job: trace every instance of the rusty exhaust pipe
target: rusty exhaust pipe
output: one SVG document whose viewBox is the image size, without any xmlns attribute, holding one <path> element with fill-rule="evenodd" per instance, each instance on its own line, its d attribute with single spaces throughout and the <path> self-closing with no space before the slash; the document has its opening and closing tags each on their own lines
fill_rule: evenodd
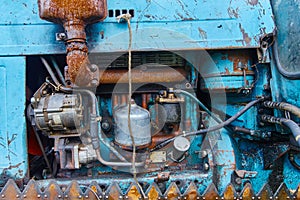
<svg viewBox="0 0 300 200">
<path fill-rule="evenodd" d="M 107 7 L 106 0 L 38 0 L 40 18 L 48 21 L 60 24 L 64 27 L 66 36 L 65 43 L 66 41 L 67 56 L 66 58 L 68 66 L 68 72 L 70 76 L 71 82 L 77 85 L 82 86 L 97 86 L 99 81 L 96 75 L 97 67 L 90 64 L 88 57 L 88 48 L 86 42 L 86 34 L 85 29 L 86 25 L 101 21 L 105 19 L 107 14 Z"/>
</svg>

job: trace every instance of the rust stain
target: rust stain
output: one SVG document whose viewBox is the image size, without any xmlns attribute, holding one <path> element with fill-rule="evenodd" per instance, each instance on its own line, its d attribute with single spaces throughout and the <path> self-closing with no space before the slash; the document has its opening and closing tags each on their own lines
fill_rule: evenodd
<svg viewBox="0 0 300 200">
<path fill-rule="evenodd" d="M 229 185 L 226 189 L 223 196 L 225 200 L 230 200 L 234 199 L 235 195 L 235 191 L 233 186 L 231 185 Z"/>
<path fill-rule="evenodd" d="M 159 193 L 154 186 L 152 186 L 148 194 L 148 196 L 149 200 L 155 200 L 159 199 Z"/>
<path fill-rule="evenodd" d="M 103 20 L 106 16 L 107 11 L 106 0 L 38 0 L 39 9 L 39 13 L 41 18 L 52 22 L 60 24 L 64 26 L 67 37 L 66 41 L 67 49 L 67 63 L 69 67 L 68 71 L 70 75 L 70 80 L 75 84 L 84 86 L 89 84 L 92 80 L 92 73 L 89 69 L 89 62 L 87 54 L 88 50 L 86 43 L 86 38 L 85 25 L 93 23 Z"/>
<path fill-rule="evenodd" d="M 251 40 L 251 39 L 248 34 L 249 33 L 246 33 L 244 28 L 243 28 L 241 24 L 239 24 L 239 27 L 241 32 L 243 36 L 243 40 L 245 41 L 247 46 L 250 46 Z"/>
<path fill-rule="evenodd" d="M 203 40 L 207 40 L 207 34 L 204 30 L 199 27 L 198 28 L 199 34 L 200 34 Z"/>
<path fill-rule="evenodd" d="M 128 199 L 135 200 L 139 200 L 140 197 L 141 199 L 141 193 L 140 195 L 139 191 L 136 186 L 132 186 L 130 190 L 129 189 L 127 196 L 130 198 Z"/>
<path fill-rule="evenodd" d="M 181 195 L 179 194 L 178 193 L 176 186 L 173 184 L 169 190 L 167 194 L 167 199 L 175 199 L 173 200 L 177 199 L 178 195 L 179 196 Z"/>
<path fill-rule="evenodd" d="M 121 194 L 120 195 L 119 191 L 115 185 L 113 186 L 112 186 L 109 192 L 108 196 L 108 200 L 114 200 L 119 199 L 119 197 Z"/>
<path fill-rule="evenodd" d="M 251 200 L 254 195 L 252 191 L 250 186 L 248 185 L 246 185 L 244 189 L 244 191 L 242 195 L 243 199 L 244 200 Z"/>
<path fill-rule="evenodd" d="M 262 191 L 260 195 L 261 200 L 268 200 L 271 198 L 269 197 L 273 197 L 272 196 L 267 189 L 266 189 Z"/>
<path fill-rule="evenodd" d="M 253 6 L 257 5 L 258 4 L 258 0 L 248 0 L 248 3 Z"/>
<path fill-rule="evenodd" d="M 169 82 L 167 83 L 174 82 L 179 82 L 185 80 L 186 75 L 186 71 L 182 69 L 178 69 L 177 71 L 173 70 L 165 69 L 148 69 L 147 71 L 133 70 L 132 73 L 132 82 L 135 83 L 156 83 L 165 82 L 163 83 Z M 108 69 L 104 71 L 100 71 L 99 75 L 100 73 L 99 83 L 102 84 L 126 83 L 128 82 L 127 69 Z"/>
</svg>

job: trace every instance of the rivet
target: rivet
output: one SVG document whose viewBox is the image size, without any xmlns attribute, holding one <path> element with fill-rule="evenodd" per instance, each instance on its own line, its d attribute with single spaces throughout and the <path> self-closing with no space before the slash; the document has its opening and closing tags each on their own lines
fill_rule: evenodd
<svg viewBox="0 0 300 200">
<path fill-rule="evenodd" d="M 84 197 L 87 199 L 90 197 L 87 195 Z"/>
<path fill-rule="evenodd" d="M 68 195 L 65 195 L 65 198 L 68 198 Z"/>
<path fill-rule="evenodd" d="M 166 199 L 167 199 L 167 197 L 163 198 Z"/>
<path fill-rule="evenodd" d="M 204 197 L 203 197 L 203 200 L 207 199 Z"/>
<path fill-rule="evenodd" d="M 252 197 L 253 200 L 256 198 L 254 197 Z"/>
<path fill-rule="evenodd" d="M 60 195 L 58 195 L 58 198 L 62 198 L 62 196 Z"/>
<path fill-rule="evenodd" d="M 128 199 L 130 197 L 126 196 L 125 195 L 125 199 Z"/>
<path fill-rule="evenodd" d="M 25 193 L 23 196 L 23 198 L 26 198 L 27 197 Z"/>
<path fill-rule="evenodd" d="M 201 199 L 199 198 L 201 197 L 197 197 L 197 200 Z"/>
<path fill-rule="evenodd" d="M 261 197 L 258 197 L 258 199 L 261 199 Z"/>
<path fill-rule="evenodd" d="M 275 198 L 276 199 L 278 199 L 277 195 Z"/>
<path fill-rule="evenodd" d="M 271 196 L 270 199 L 273 199 Z"/>
<path fill-rule="evenodd" d="M 80 199 L 83 197 L 80 195 L 77 197 Z"/>
<path fill-rule="evenodd" d="M 44 198 L 48 198 L 48 194 L 47 196 L 45 193 Z"/>
<path fill-rule="evenodd" d="M 110 197 L 106 196 L 104 197 L 107 199 Z"/>
<path fill-rule="evenodd" d="M 41 195 L 39 194 L 38 193 L 37 198 L 41 198 Z"/>
<path fill-rule="evenodd" d="M 214 198 L 217 200 L 218 200 L 218 197 Z"/>
<path fill-rule="evenodd" d="M 17 194 L 16 197 L 17 198 L 19 198 L 21 196 Z"/>
<path fill-rule="evenodd" d="M 3 198 L 6 196 L 3 194 L 0 196 Z"/>
</svg>

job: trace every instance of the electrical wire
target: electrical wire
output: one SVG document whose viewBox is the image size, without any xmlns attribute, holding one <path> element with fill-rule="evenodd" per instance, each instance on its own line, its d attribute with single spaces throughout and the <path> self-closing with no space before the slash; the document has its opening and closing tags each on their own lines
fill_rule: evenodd
<svg viewBox="0 0 300 200">
<path fill-rule="evenodd" d="M 51 57 L 51 60 L 52 64 L 54 67 L 61 82 L 65 87 L 66 85 L 65 80 L 59 68 L 57 63 L 54 58 L 55 57 Z"/>
<path fill-rule="evenodd" d="M 169 139 L 161 143 L 152 149 L 151 148 L 151 152 L 155 151 L 162 148 L 171 142 L 175 140 L 175 138 L 179 137 L 180 136 L 187 137 L 199 135 L 218 130 L 230 124 L 242 115 L 252 107 L 257 104 L 265 100 L 267 98 L 265 97 L 261 97 L 257 99 L 250 102 L 234 115 L 225 121 L 215 126 L 210 127 L 208 128 L 195 131 L 186 133 L 184 132 L 181 134 L 175 137 Z"/>
</svg>

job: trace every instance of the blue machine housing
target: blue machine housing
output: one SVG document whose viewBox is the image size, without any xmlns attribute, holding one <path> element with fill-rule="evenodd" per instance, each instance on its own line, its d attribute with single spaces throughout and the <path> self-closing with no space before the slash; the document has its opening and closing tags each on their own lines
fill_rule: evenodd
<svg viewBox="0 0 300 200">
<path fill-rule="evenodd" d="M 262 96 L 269 96 L 272 101 L 289 103 L 300 107 L 300 78 L 289 78 L 280 73 L 272 50 L 273 40 L 278 40 L 279 58 L 287 71 L 299 75 L 299 49 L 292 45 L 293 41 L 299 45 L 299 25 L 298 19 L 299 11 L 299 3 L 292 0 L 218 0 L 214 1 L 198 0 L 167 0 L 163 1 L 153 0 L 133 1 L 107 0 L 108 17 L 103 21 L 86 27 L 87 39 L 91 60 L 104 69 L 127 53 L 128 45 L 128 27 L 124 21 L 117 22 L 116 17 L 123 13 L 131 13 L 132 41 L 132 51 L 135 56 L 153 52 L 157 55 L 169 52 L 185 60 L 186 78 L 202 102 L 209 96 L 211 110 L 225 120 L 237 113 L 248 102 Z M 283 183 L 291 190 L 297 190 L 300 177 L 300 171 L 290 163 L 287 153 L 290 149 L 289 130 L 272 124 L 262 123 L 259 116 L 266 113 L 283 118 L 285 113 L 277 110 L 264 110 L 256 105 L 232 123 L 233 127 L 241 127 L 251 131 L 250 133 L 239 131 L 234 132 L 224 128 L 219 131 L 210 132 L 205 136 L 193 137 L 186 165 L 188 170 L 180 170 L 173 172 L 165 187 L 166 195 L 177 180 L 187 180 L 177 183 L 180 195 L 189 189 L 188 184 L 193 183 L 199 195 L 212 190 L 209 186 L 213 183 L 216 187 L 219 194 L 223 194 L 230 182 L 238 192 L 243 193 L 248 183 L 252 184 L 251 190 L 255 195 L 267 182 L 275 194 L 278 187 Z M 54 55 L 63 60 L 66 51 L 64 41 L 57 41 L 56 34 L 64 32 L 61 26 L 39 19 L 37 0 L 4 1 L 0 6 L 0 91 L 2 103 L 0 107 L 0 184 L 4 185 L 8 179 L 26 183 L 30 178 L 28 157 L 26 113 L 26 87 L 29 83 L 35 91 L 47 75 L 45 70 L 36 68 L 38 57 Z M 79 177 L 77 181 L 81 184 L 88 185 L 93 181 L 107 186 L 119 175 L 117 190 L 126 193 L 132 181 L 131 175 L 117 171 L 105 166 L 94 167 L 92 174 L 107 174 L 102 177 L 96 175 L 88 179 Z M 199 129 L 200 120 L 197 103 L 186 97 L 186 112 L 182 114 L 191 121 L 190 132 Z M 111 98 L 98 95 L 100 114 L 107 113 L 113 115 L 112 102 Z M 145 187 L 154 185 L 155 171 L 139 177 L 139 181 L 145 183 Z M 72 179 L 57 179 L 56 181 L 61 185 L 70 183 Z M 47 187 L 51 179 L 39 180 L 40 186 Z M 300 156 L 297 150 L 294 159 L 300 161 Z M 78 174 L 84 174 L 89 169 L 82 169 Z M 208 154 L 204 157 L 198 156 L 204 151 Z M 209 166 L 209 170 L 203 169 L 206 162 Z M 299 118 L 292 116 L 293 120 L 299 123 Z M 263 46 L 265 39 L 269 46 Z M 210 122 L 209 127 L 217 122 Z M 110 149 L 104 149 L 107 154 Z M 194 165 L 201 166 L 193 169 Z"/>
</svg>

